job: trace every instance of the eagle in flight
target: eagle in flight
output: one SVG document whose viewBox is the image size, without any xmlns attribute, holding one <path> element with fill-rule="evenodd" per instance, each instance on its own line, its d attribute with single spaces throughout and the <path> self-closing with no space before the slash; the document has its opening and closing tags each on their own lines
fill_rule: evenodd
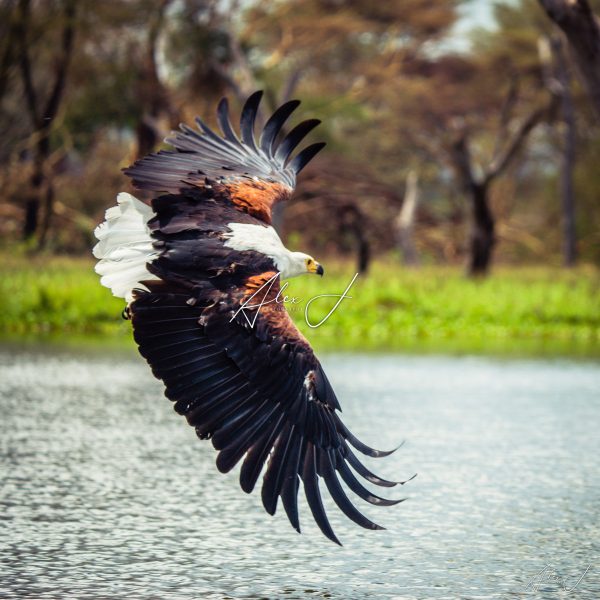
<svg viewBox="0 0 600 600">
<path fill-rule="evenodd" d="M 98 242 L 93 250 L 101 283 L 128 302 L 123 315 L 131 319 L 135 341 L 155 376 L 166 384 L 165 394 L 202 439 L 210 439 L 217 452 L 217 469 L 226 474 L 243 458 L 240 473 L 241 489 L 250 494 L 266 464 L 261 491 L 265 511 L 274 515 L 279 497 L 292 526 L 300 532 L 297 498 L 301 480 L 314 519 L 326 537 L 339 544 L 326 515 L 318 486 L 321 478 L 338 507 L 353 521 L 366 529 L 383 529 L 356 510 L 340 483 L 340 477 L 351 491 L 370 504 L 388 506 L 402 501 L 381 498 L 364 487 L 357 476 L 379 486 L 391 487 L 398 483 L 379 478 L 361 463 L 352 449 L 375 458 L 392 453 L 372 449 L 357 439 L 339 418 L 340 404 L 317 357 L 277 298 L 280 290 L 280 279 L 307 273 L 323 275 L 323 267 L 307 253 L 288 251 L 271 225 L 273 206 L 291 197 L 297 175 L 325 144 L 313 143 L 291 158 L 294 149 L 320 121 L 313 119 L 303 121 L 281 137 L 282 126 L 299 104 L 296 99 L 285 103 L 267 120 L 257 142 L 253 132 L 262 91 L 250 96 L 242 109 L 239 138 L 230 122 L 227 99 L 220 100 L 217 115 L 222 137 L 197 118 L 198 130 L 185 125 L 165 141 L 174 148 L 146 156 L 124 170 L 136 188 L 154 193 L 148 204 L 127 193 L 118 194 L 118 205 L 107 210 L 105 220 L 95 231 Z"/>
</svg>

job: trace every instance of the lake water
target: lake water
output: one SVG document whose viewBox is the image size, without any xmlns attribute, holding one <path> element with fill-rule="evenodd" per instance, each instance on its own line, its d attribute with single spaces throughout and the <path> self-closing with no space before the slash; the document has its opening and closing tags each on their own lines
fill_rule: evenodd
<svg viewBox="0 0 600 600">
<path fill-rule="evenodd" d="M 396 492 L 409 500 L 391 508 L 373 507 L 356 498 L 357 505 L 388 530 L 372 532 L 357 527 L 326 502 L 331 521 L 344 546 L 340 548 L 324 539 L 301 502 L 302 535 L 298 535 L 279 512 L 272 518 L 263 511 L 259 494 L 245 495 L 238 487 L 237 473 L 221 476 L 214 467 L 215 451 L 176 415 L 143 361 L 127 352 L 110 355 L 5 349 L 0 351 L 1 440 L 0 539 L 0 598 L 329 598 L 342 600 L 380 598 L 600 598 L 600 363 L 561 360 L 517 361 L 467 357 L 401 356 L 325 356 L 323 362 L 344 408 L 344 421 L 366 442 L 386 449 L 405 439 L 407 444 L 389 459 L 366 459 L 376 472 L 392 478 L 418 477 Z"/>
</svg>

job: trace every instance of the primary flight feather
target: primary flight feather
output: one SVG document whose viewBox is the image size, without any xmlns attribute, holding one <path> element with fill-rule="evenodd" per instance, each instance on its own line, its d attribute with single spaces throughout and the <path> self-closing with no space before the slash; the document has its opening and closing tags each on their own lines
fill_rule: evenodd
<svg viewBox="0 0 600 600">
<path fill-rule="evenodd" d="M 276 143 L 283 126 L 299 102 L 294 100 L 284 104 L 268 119 L 257 143 L 253 133 L 261 92 L 256 92 L 246 101 L 241 114 L 239 138 L 231 124 L 226 99 L 220 102 L 217 113 L 222 137 L 197 118 L 198 131 L 184 125 L 166 141 L 175 149 L 146 156 L 124 171 L 137 188 L 155 193 L 149 205 L 124 192 L 118 195 L 118 205 L 106 211 L 106 220 L 94 232 L 99 241 L 93 249 L 102 283 L 128 302 L 125 314 L 131 318 L 135 340 L 156 377 L 162 380 L 177 412 L 186 417 L 201 439 L 210 439 L 218 452 L 217 468 L 228 473 L 241 459 L 240 484 L 244 492 L 252 492 L 263 470 L 262 499 L 266 511 L 274 515 L 279 498 L 292 525 L 300 532 L 297 497 L 301 481 L 309 506 L 320 529 L 330 539 L 339 544 L 324 511 L 319 486 L 322 479 L 335 502 L 352 521 L 368 529 L 382 529 L 359 512 L 350 501 L 339 480 L 363 500 L 376 505 L 391 505 L 402 501 L 380 498 L 363 486 L 357 475 L 378 486 L 391 487 L 397 484 L 374 475 L 358 459 L 351 447 L 372 458 L 391 454 L 372 449 L 358 440 L 345 426 L 338 415 L 339 403 L 318 359 L 281 304 L 274 301 L 280 291 L 279 276 L 286 278 L 306 273 L 323 274 L 323 267 L 308 254 L 288 251 L 270 223 L 274 205 L 291 197 L 297 175 L 325 144 L 312 144 L 291 158 L 296 147 L 320 121 L 303 121 Z"/>
</svg>

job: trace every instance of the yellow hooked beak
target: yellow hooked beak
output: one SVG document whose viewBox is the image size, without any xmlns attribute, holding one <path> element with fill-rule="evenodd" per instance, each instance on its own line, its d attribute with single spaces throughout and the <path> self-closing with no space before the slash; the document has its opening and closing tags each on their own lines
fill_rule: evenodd
<svg viewBox="0 0 600 600">
<path fill-rule="evenodd" d="M 322 265 L 316 261 L 312 260 L 310 261 L 309 261 L 307 265 L 307 269 L 309 273 L 314 273 L 323 276 L 324 272 L 324 269 Z"/>
</svg>

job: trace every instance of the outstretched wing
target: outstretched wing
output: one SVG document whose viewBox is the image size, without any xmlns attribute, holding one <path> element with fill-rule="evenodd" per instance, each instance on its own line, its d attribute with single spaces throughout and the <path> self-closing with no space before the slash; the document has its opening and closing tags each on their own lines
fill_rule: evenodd
<svg viewBox="0 0 600 600">
<path fill-rule="evenodd" d="M 180 124 L 180 130 L 165 140 L 175 150 L 163 151 L 142 158 L 124 171 L 139 189 L 175 194 L 186 188 L 208 186 L 216 189 L 230 199 L 242 210 L 270 223 L 272 205 L 289 197 L 294 187 L 297 175 L 325 144 L 318 143 L 308 146 L 290 160 L 292 153 L 302 140 L 320 121 L 312 119 L 299 123 L 277 144 L 277 138 L 285 122 L 301 102 L 293 99 L 279 107 L 267 121 L 257 142 L 254 135 L 254 127 L 262 92 L 258 91 L 250 96 L 243 107 L 240 120 L 240 138 L 231 126 L 227 99 L 222 99 L 218 107 L 217 117 L 222 133 L 221 137 L 197 117 L 197 130 L 184 124 Z"/>
<path fill-rule="evenodd" d="M 354 522 L 368 529 L 381 529 L 354 506 L 341 486 L 340 479 L 357 495 L 371 504 L 389 506 L 401 501 L 381 498 L 364 487 L 357 475 L 376 485 L 390 487 L 397 484 L 374 475 L 359 460 L 351 447 L 373 458 L 390 454 L 372 449 L 358 440 L 340 420 L 338 400 L 320 364 L 306 340 L 296 328 L 285 310 L 273 301 L 279 289 L 277 273 L 266 273 L 247 279 L 243 288 L 219 291 L 208 284 L 190 301 L 190 292 L 160 283 L 149 282 L 150 292 L 139 291 L 130 307 L 135 337 L 141 353 L 149 362 L 155 375 L 165 382 L 167 397 L 175 403 L 175 410 L 186 417 L 201 438 L 210 438 L 218 451 L 217 466 L 221 472 L 229 472 L 241 459 L 240 483 L 243 490 L 250 494 L 267 462 L 262 488 L 262 502 L 268 513 L 274 514 L 280 497 L 291 524 L 300 532 L 297 497 L 301 481 L 312 513 L 319 527 L 328 538 L 339 544 L 324 510 L 318 483 L 322 479 L 338 507 Z"/>
</svg>

